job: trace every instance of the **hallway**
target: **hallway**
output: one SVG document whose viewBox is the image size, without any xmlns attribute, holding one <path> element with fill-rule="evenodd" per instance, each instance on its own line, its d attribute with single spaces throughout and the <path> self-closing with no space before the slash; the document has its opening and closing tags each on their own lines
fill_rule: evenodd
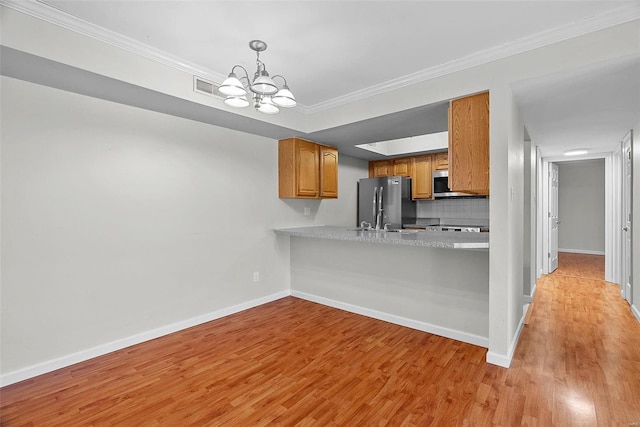
<svg viewBox="0 0 640 427">
<path fill-rule="evenodd" d="M 538 282 L 529 322 L 525 327 L 509 373 L 522 386 L 521 391 L 526 394 L 524 413 L 538 414 L 531 423 L 541 425 L 635 425 L 640 422 L 640 326 L 621 297 L 619 286 L 604 281 L 604 256 L 560 253 L 558 269 L 554 273 L 542 277 Z"/>
</svg>

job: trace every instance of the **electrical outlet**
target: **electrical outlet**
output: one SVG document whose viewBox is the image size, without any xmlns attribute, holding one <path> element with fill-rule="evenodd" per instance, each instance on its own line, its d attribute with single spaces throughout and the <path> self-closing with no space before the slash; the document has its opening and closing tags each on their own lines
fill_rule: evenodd
<svg viewBox="0 0 640 427">
<path fill-rule="evenodd" d="M 253 281 L 254 283 L 259 282 L 260 278 L 259 272 L 258 271 L 254 271 L 253 274 Z"/>
<path fill-rule="evenodd" d="M 308 207 L 304 207 L 304 216 L 310 216 L 310 208 Z"/>
</svg>

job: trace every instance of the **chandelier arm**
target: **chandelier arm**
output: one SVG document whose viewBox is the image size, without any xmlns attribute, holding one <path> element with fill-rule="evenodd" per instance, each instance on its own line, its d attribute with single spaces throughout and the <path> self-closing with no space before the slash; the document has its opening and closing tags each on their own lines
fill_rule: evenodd
<svg viewBox="0 0 640 427">
<path fill-rule="evenodd" d="M 281 75 L 275 75 L 271 77 L 273 81 L 276 77 L 280 77 L 284 82 L 284 85 L 287 85 L 288 86 L 286 79 Z"/>
<path fill-rule="evenodd" d="M 242 84 L 248 88 L 250 85 L 250 81 L 248 77 L 249 76 L 242 76 L 238 78 Z"/>
<path fill-rule="evenodd" d="M 231 72 L 235 74 L 235 69 L 238 68 L 242 69 L 244 72 L 245 76 L 238 79 L 240 80 L 244 79 L 243 78 L 249 81 L 249 75 L 247 71 L 243 66 L 239 65 L 234 65 Z"/>
</svg>

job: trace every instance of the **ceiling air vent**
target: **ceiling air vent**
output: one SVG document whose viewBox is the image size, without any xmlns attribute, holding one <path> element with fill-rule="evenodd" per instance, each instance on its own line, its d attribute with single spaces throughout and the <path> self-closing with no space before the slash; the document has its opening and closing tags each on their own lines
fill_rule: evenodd
<svg viewBox="0 0 640 427">
<path fill-rule="evenodd" d="M 219 85 L 207 80 L 197 76 L 194 76 L 194 92 L 216 97 L 223 98 L 218 91 Z"/>
</svg>

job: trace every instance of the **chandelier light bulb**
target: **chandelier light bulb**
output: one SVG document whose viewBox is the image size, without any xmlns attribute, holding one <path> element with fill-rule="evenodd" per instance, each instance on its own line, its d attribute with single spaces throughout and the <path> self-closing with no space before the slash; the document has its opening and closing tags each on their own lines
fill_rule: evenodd
<svg viewBox="0 0 640 427">
<path fill-rule="evenodd" d="M 225 95 L 233 96 L 237 96 L 246 95 L 247 92 L 241 82 L 233 72 L 229 74 L 228 78 L 224 80 L 218 90 Z"/>
<path fill-rule="evenodd" d="M 258 109 L 258 111 L 259 111 L 266 114 L 276 114 L 279 112 L 279 108 L 273 103 L 271 98 L 272 97 L 266 96 L 261 99 Z"/>
<path fill-rule="evenodd" d="M 250 103 L 247 99 L 246 96 L 242 95 L 243 96 L 228 96 L 224 101 L 225 104 L 233 107 L 240 108 L 246 107 L 250 105 Z"/>
<path fill-rule="evenodd" d="M 293 107 L 297 105 L 297 103 L 294 96 L 286 84 L 272 97 L 273 102 L 277 105 L 283 107 Z"/>
<path fill-rule="evenodd" d="M 256 78 L 251 86 L 251 90 L 261 95 L 269 95 L 274 94 L 279 90 L 273 81 L 264 70 L 263 74 Z"/>
</svg>

